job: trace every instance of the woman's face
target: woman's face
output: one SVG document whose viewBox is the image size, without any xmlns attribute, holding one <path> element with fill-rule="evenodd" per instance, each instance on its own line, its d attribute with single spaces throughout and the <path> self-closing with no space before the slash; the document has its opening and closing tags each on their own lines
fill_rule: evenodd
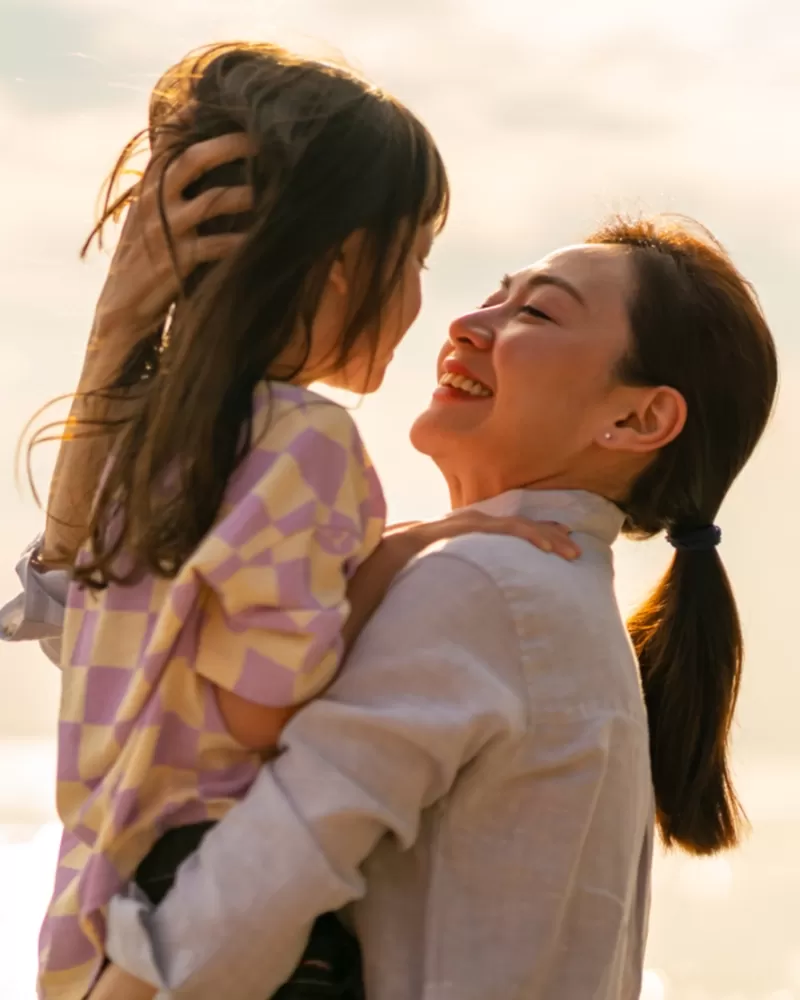
<svg viewBox="0 0 800 1000">
<path fill-rule="evenodd" d="M 632 387 L 621 386 L 614 373 L 629 344 L 628 297 L 632 282 L 629 256 L 623 249 L 606 245 L 589 245 L 566 248 L 509 277 L 478 309 L 454 320 L 438 361 L 438 383 L 428 408 L 415 422 L 410 436 L 415 447 L 435 460 L 449 481 L 460 480 L 466 503 L 523 485 L 583 483 L 591 474 L 591 467 L 630 412 Z"/>
</svg>

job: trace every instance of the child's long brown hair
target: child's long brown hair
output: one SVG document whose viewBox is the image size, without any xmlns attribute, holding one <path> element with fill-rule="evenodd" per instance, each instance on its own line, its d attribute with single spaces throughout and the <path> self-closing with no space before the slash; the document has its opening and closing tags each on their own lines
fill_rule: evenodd
<svg viewBox="0 0 800 1000">
<path fill-rule="evenodd" d="M 273 45 L 216 44 L 183 60 L 163 75 L 151 99 L 149 130 L 127 145 L 114 170 L 96 236 L 133 195 L 112 195 L 142 137 L 167 148 L 157 167 L 162 171 L 192 144 L 239 130 L 252 140 L 253 157 L 208 173 L 186 196 L 221 185 L 249 183 L 254 190 L 254 208 L 244 215 L 217 219 L 203 231 L 246 231 L 243 247 L 221 263 L 199 267 L 185 282 L 166 337 L 162 328 L 140 342 L 128 357 L 109 393 L 125 393 L 125 418 L 100 431 L 113 434 L 113 459 L 95 500 L 87 547 L 74 570 L 77 579 L 94 588 L 128 580 L 134 570 L 173 576 L 214 523 L 230 476 L 248 448 L 252 392 L 292 344 L 296 367 L 281 378 L 297 377 L 308 357 L 311 327 L 329 270 L 347 236 L 358 230 L 365 235 L 361 280 L 334 364 L 343 365 L 366 337 L 375 341 L 383 308 L 400 279 L 417 227 L 426 222 L 443 225 L 448 205 L 448 185 L 442 160 L 427 130 L 405 107 L 346 69 L 302 58 Z"/>
</svg>

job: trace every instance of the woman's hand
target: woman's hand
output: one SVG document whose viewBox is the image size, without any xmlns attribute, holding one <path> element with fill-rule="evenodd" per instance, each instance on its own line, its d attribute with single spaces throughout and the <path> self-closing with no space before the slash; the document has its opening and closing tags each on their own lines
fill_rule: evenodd
<svg viewBox="0 0 800 1000">
<path fill-rule="evenodd" d="M 115 965 L 111 964 L 106 969 L 89 995 L 87 1000 L 152 1000 L 158 992 L 154 987 L 132 976 Z"/>
</svg>

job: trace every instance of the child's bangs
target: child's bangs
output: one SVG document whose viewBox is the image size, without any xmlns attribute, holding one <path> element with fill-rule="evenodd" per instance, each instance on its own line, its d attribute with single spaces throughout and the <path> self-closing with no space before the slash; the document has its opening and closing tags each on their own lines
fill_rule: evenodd
<svg viewBox="0 0 800 1000">
<path fill-rule="evenodd" d="M 422 172 L 424 179 L 423 196 L 421 204 L 420 221 L 425 224 L 432 223 L 436 234 L 442 232 L 447 220 L 450 203 L 450 188 L 444 163 L 440 153 L 430 133 L 417 122 L 417 129 L 419 133 L 418 154 L 422 160 Z"/>
</svg>

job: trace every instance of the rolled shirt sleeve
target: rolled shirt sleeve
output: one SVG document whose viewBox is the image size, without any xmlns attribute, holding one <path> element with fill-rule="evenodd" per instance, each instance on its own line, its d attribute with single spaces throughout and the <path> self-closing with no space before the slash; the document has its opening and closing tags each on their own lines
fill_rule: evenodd
<svg viewBox="0 0 800 1000">
<path fill-rule="evenodd" d="M 216 1000 L 235 984 L 237 1000 L 262 1000 L 284 982 L 298 962 L 315 918 L 361 897 L 366 889 L 360 866 L 387 832 L 407 846 L 415 842 L 422 812 L 447 794 L 461 769 L 497 739 L 513 738 L 525 730 L 526 704 L 518 647 L 505 599 L 493 581 L 480 568 L 444 550 L 423 555 L 397 582 L 357 643 L 342 674 L 326 693 L 301 711 L 286 728 L 282 742 L 284 754 L 264 767 L 249 793 L 206 838 L 198 852 L 180 869 L 174 888 L 157 910 L 132 891 L 111 901 L 107 952 L 120 966 L 176 997 Z M 490 630 L 481 625 L 489 617 L 501 626 Z"/>
<path fill-rule="evenodd" d="M 46 570 L 37 565 L 37 559 L 42 540 L 40 536 L 32 542 L 22 555 L 16 567 L 16 571 L 22 587 L 22 592 L 0 609 L 0 639 L 7 641 L 38 641 L 45 653 L 56 665 L 60 665 L 61 641 L 69 580 L 68 572 L 61 570 Z"/>
</svg>

